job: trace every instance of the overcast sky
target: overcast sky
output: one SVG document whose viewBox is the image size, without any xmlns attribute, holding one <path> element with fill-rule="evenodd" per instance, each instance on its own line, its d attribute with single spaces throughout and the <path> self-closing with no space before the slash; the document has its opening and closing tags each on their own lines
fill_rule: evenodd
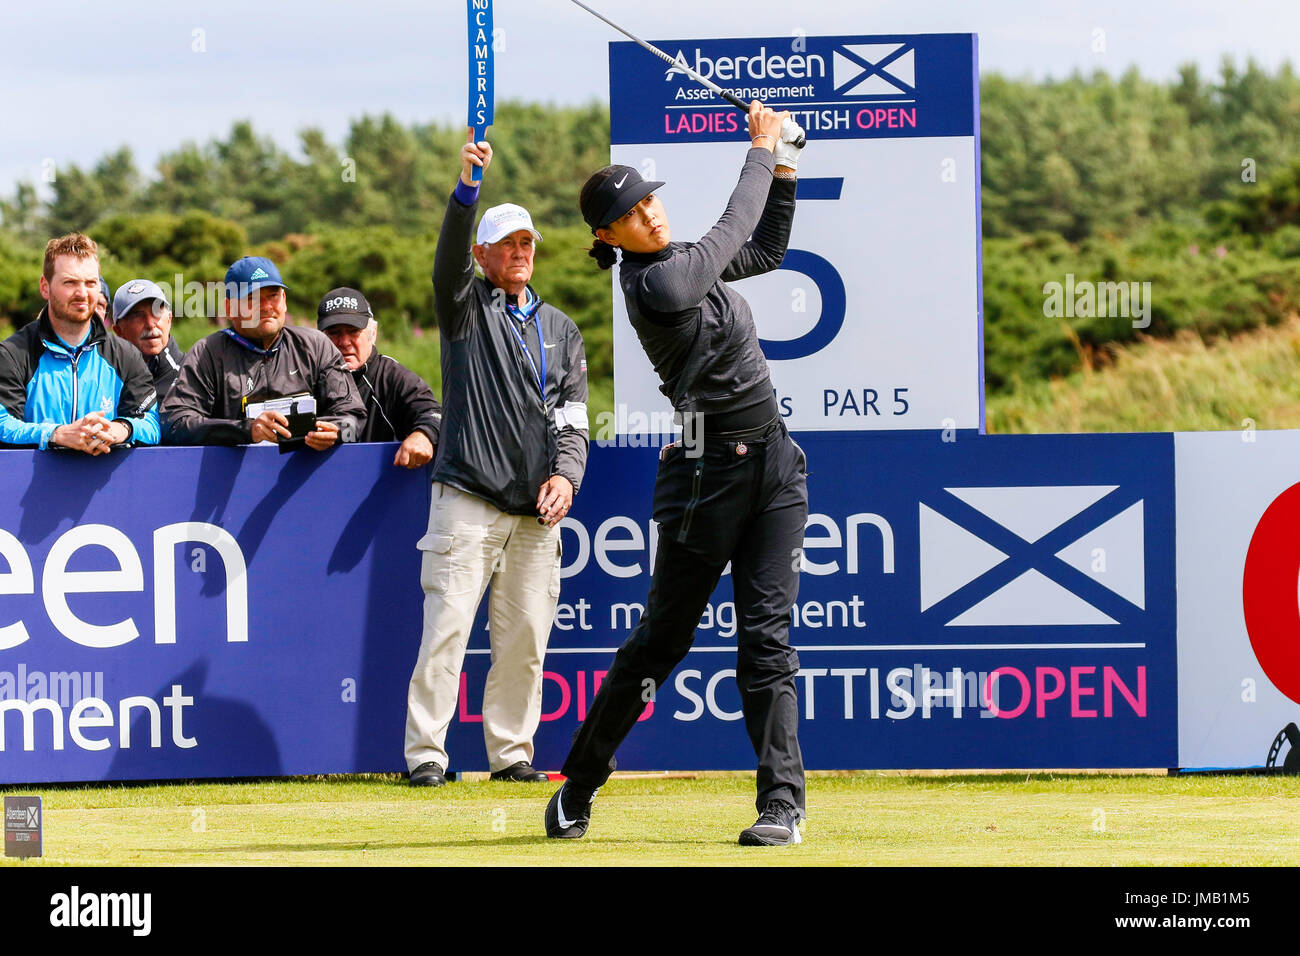
<svg viewBox="0 0 1300 956">
<path fill-rule="evenodd" d="M 287 148 L 295 148 L 299 129 L 314 124 L 336 143 L 359 114 L 390 112 L 404 121 L 464 121 L 466 78 L 464 0 L 370 0 L 359 2 L 253 2 L 249 0 L 119 0 L 110 4 L 53 0 L 27 4 L 5 0 L 0 17 L 5 52 L 0 58 L 0 193 L 8 195 L 17 179 L 39 180 L 44 162 L 89 164 L 123 143 L 132 145 L 139 167 L 150 171 L 157 156 L 187 140 L 202 142 L 227 133 L 233 120 L 246 118 Z M 590 0 L 590 5 L 646 39 L 810 35 L 964 32 L 979 33 L 981 70 L 1037 78 L 1101 69 L 1116 75 L 1132 64 L 1150 79 L 1170 79 L 1183 62 L 1195 61 L 1206 75 L 1216 75 L 1223 56 L 1253 57 L 1272 70 L 1288 58 L 1300 30 L 1300 4 L 1294 0 L 1002 0 L 751 0 L 743 4 L 682 0 L 634 3 L 629 0 Z M 505 50 L 497 55 L 497 96 L 568 104 L 607 99 L 606 43 L 623 38 L 567 0 L 495 0 L 495 24 L 504 30 Z M 1096 30 L 1104 31 L 1105 52 L 1093 52 Z"/>
</svg>

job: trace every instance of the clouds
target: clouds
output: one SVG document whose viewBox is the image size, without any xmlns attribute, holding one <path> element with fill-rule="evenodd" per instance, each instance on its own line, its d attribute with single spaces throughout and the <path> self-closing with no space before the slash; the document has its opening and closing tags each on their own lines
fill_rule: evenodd
<svg viewBox="0 0 1300 956">
<path fill-rule="evenodd" d="M 289 148 L 303 126 L 318 126 L 337 142 L 357 115 L 389 111 L 404 121 L 461 120 L 464 107 L 465 33 L 463 5 L 455 0 L 368 0 L 364 3 L 271 3 L 236 0 L 168 3 L 128 0 L 110 5 L 57 1 L 9 5 L 5 12 L 6 35 L 13 38 L 0 65 L 5 120 L 0 126 L 0 192 L 9 193 L 16 178 L 38 179 L 43 162 L 88 164 L 126 142 L 144 169 L 185 140 L 225 136 L 233 120 L 244 118 Z M 810 33 L 978 32 L 982 70 L 1038 77 L 1101 69 L 1117 74 L 1135 63 L 1145 76 L 1167 80 L 1181 63 L 1193 59 L 1212 76 L 1224 54 L 1253 55 L 1272 69 L 1287 56 L 1287 42 L 1300 32 L 1300 6 L 1283 0 L 1240 0 L 1230 5 L 1204 0 L 1107 0 L 1034 5 L 1016 0 L 935 0 L 921 5 L 907 0 L 823 0 L 802 9 L 771 0 L 746 4 L 743 20 L 731 8 L 684 0 L 660 0 L 654 10 L 623 0 L 597 0 L 593 5 L 636 33 L 660 39 L 668 23 L 677 36 L 790 35 L 799 28 Z M 506 47 L 497 57 L 497 96 L 574 104 L 607 97 L 607 42 L 622 38 L 594 18 L 562 0 L 495 0 L 495 19 Z M 1104 30 L 1104 52 L 1095 51 L 1097 29 Z"/>
</svg>

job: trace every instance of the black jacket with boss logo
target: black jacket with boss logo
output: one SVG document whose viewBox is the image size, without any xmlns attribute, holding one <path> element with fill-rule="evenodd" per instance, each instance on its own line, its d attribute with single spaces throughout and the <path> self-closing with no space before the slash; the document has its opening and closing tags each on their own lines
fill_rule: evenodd
<svg viewBox="0 0 1300 956">
<path fill-rule="evenodd" d="M 414 430 L 422 431 L 434 446 L 438 445 L 442 410 L 431 389 L 418 374 L 375 349 L 365 364 L 351 373 L 361 399 L 367 410 L 365 426 L 358 440 L 362 442 L 403 442 Z"/>
<path fill-rule="evenodd" d="M 582 337 L 573 321 L 559 310 L 539 300 L 536 313 L 545 350 L 546 375 L 543 396 L 526 349 L 530 334 L 505 308 L 505 293 L 475 274 L 470 242 L 478 203 L 466 207 L 453 195 L 448 201 L 435 256 L 433 275 L 436 314 L 441 338 L 443 417 L 433 479 L 484 499 L 508 514 L 535 515 L 539 488 L 553 475 L 563 475 L 578 491 L 585 469 L 588 447 L 586 360 Z"/>
<path fill-rule="evenodd" d="M 163 441 L 173 444 L 239 445 L 251 443 L 251 421 L 245 416 L 248 404 L 309 392 L 317 401 L 316 418 L 338 425 L 341 441 L 356 442 L 363 430 L 366 414 L 352 378 L 340 353 L 327 336 L 313 328 L 302 328 L 286 323 L 271 350 L 263 349 L 227 328 L 213 333 L 196 342 L 184 358 L 175 381 L 162 404 Z"/>
</svg>

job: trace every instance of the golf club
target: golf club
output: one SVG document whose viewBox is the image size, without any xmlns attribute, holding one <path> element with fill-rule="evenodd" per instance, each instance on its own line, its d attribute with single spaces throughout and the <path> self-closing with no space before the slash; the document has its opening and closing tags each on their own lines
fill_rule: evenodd
<svg viewBox="0 0 1300 956">
<path fill-rule="evenodd" d="M 629 38 L 670 65 L 685 72 L 689 77 L 722 97 L 728 102 L 743 112 L 748 113 L 749 106 L 730 92 L 722 88 L 684 64 L 678 62 L 661 50 L 619 26 L 579 0 L 571 0 L 575 4 L 593 15 Z M 806 138 L 802 135 L 792 144 L 801 150 L 806 144 Z"/>
</svg>

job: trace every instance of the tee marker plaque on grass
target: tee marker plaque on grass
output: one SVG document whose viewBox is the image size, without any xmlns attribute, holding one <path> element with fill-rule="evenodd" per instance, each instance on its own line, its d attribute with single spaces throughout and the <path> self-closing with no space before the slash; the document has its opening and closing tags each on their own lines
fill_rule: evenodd
<svg viewBox="0 0 1300 956">
<path fill-rule="evenodd" d="M 38 857 L 42 855 L 42 801 L 41 797 L 8 796 L 4 797 L 4 819 L 5 857 Z"/>
</svg>

